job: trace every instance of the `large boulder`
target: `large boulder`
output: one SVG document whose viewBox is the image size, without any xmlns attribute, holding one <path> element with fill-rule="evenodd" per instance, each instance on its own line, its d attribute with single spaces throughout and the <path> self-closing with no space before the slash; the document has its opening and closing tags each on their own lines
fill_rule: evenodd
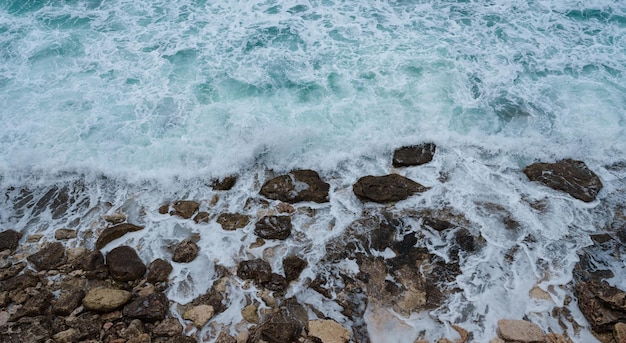
<svg viewBox="0 0 626 343">
<path fill-rule="evenodd" d="M 556 190 L 562 191 L 577 199 L 587 202 L 591 202 L 595 200 L 597 195 L 603 187 L 601 180 L 597 175 L 588 168 L 584 162 L 570 159 L 566 159 L 553 163 L 535 163 L 525 168 L 523 171 L 531 181 L 536 181 Z"/>
<path fill-rule="evenodd" d="M 254 231 L 256 235 L 264 239 L 275 239 L 284 240 L 290 236 L 292 228 L 291 218 L 288 216 L 265 216 L 260 219 L 256 222 Z"/>
<path fill-rule="evenodd" d="M 124 316 L 131 318 L 149 322 L 159 321 L 164 319 L 169 309 L 169 303 L 167 298 L 164 294 L 159 292 L 160 293 L 154 293 L 146 296 L 140 297 L 125 306 L 123 312 Z"/>
<path fill-rule="evenodd" d="M 424 164 L 432 161 L 434 155 L 436 150 L 436 145 L 433 143 L 423 143 L 423 144 L 411 146 L 406 146 L 398 149 L 394 151 L 392 163 L 394 167 L 398 167 L 413 166 Z"/>
<path fill-rule="evenodd" d="M 96 242 L 96 249 L 101 249 L 109 243 L 114 240 L 121 237 L 126 234 L 130 232 L 138 231 L 143 229 L 143 227 L 127 223 L 123 223 L 104 229 L 98 238 Z"/>
<path fill-rule="evenodd" d="M 30 255 L 27 259 L 34 265 L 37 270 L 48 270 L 56 268 L 65 263 L 66 259 L 65 249 L 62 243 L 58 242 L 54 242 L 49 244 L 36 253 L 32 255 Z"/>
<path fill-rule="evenodd" d="M 290 173 L 276 177 L 265 182 L 261 189 L 260 194 L 270 199 L 284 201 L 282 202 L 294 203 L 304 201 L 310 201 L 319 203 L 328 202 L 329 184 L 321 180 L 317 172 L 310 170 L 293 170 Z"/>
<path fill-rule="evenodd" d="M 23 234 L 14 230 L 7 230 L 0 233 L 0 252 L 7 249 L 12 251 L 16 249 Z"/>
<path fill-rule="evenodd" d="M 109 269 L 109 273 L 114 280 L 122 282 L 136 280 L 142 277 L 146 271 L 146 267 L 142 260 L 139 257 L 134 249 L 128 246 L 121 246 L 110 251 L 106 256 L 106 263 Z"/>
<path fill-rule="evenodd" d="M 131 293 L 124 290 L 105 288 L 95 288 L 88 291 L 88 292 L 82 301 L 84 307 L 88 310 L 100 312 L 109 312 L 120 308 L 130 301 L 131 297 Z"/>
<path fill-rule="evenodd" d="M 353 186 L 353 193 L 362 201 L 370 201 L 380 203 L 390 203 L 403 200 L 416 193 L 428 190 L 428 188 L 412 180 L 397 174 L 390 174 L 383 176 L 366 176 L 359 179 Z"/>
</svg>

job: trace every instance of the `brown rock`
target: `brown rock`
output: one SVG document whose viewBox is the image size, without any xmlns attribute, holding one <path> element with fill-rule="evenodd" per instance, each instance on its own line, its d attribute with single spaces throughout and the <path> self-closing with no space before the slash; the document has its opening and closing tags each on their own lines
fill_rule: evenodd
<svg viewBox="0 0 626 343">
<path fill-rule="evenodd" d="M 25 273 L 25 274 L 18 275 L 11 278 L 0 284 L 0 289 L 2 290 L 11 291 L 17 289 L 23 289 L 36 286 L 40 281 L 39 276 Z"/>
<path fill-rule="evenodd" d="M 175 262 L 183 263 L 187 263 L 192 261 L 198 256 L 199 248 L 196 243 L 189 239 L 184 240 L 176 246 L 172 259 Z"/>
<path fill-rule="evenodd" d="M 7 268 L 5 268 L 0 270 L 0 281 L 3 281 L 11 278 L 15 276 L 21 272 L 26 266 L 27 264 L 24 262 L 19 262 L 15 264 L 14 264 Z"/>
<path fill-rule="evenodd" d="M 146 271 L 146 267 L 133 248 L 126 246 L 122 246 L 114 249 L 107 253 L 106 260 L 110 275 L 114 280 L 123 282 L 136 280 L 142 277 Z"/>
<path fill-rule="evenodd" d="M 228 176 L 221 179 L 216 179 L 212 181 L 211 185 L 214 190 L 224 191 L 232 189 L 232 188 L 235 184 L 237 180 L 237 176 L 231 175 L 233 176 Z"/>
<path fill-rule="evenodd" d="M 292 228 L 291 218 L 288 216 L 265 216 L 260 219 L 255 225 L 255 229 L 254 231 L 256 235 L 264 239 L 275 239 L 284 240 L 290 236 Z"/>
<path fill-rule="evenodd" d="M 123 290 L 106 288 L 95 288 L 88 291 L 82 302 L 85 309 L 100 312 L 110 312 L 120 308 L 130 301 L 131 297 L 131 293 Z"/>
<path fill-rule="evenodd" d="M 171 337 L 182 333 L 183 327 L 179 320 L 175 318 L 165 318 L 162 322 L 158 324 L 153 328 L 152 333 L 156 336 L 164 336 Z"/>
<path fill-rule="evenodd" d="M 169 303 L 167 297 L 162 293 L 154 293 L 147 296 L 140 297 L 130 303 L 124 307 L 123 314 L 124 316 L 135 319 L 139 319 L 146 322 L 152 322 L 164 319 L 169 308 Z"/>
<path fill-rule="evenodd" d="M 620 322 L 616 323 L 613 329 L 613 335 L 616 342 L 617 343 L 626 343 L 626 323 Z"/>
<path fill-rule="evenodd" d="M 0 233 L 0 252 L 7 249 L 13 251 L 16 249 L 23 234 L 14 230 L 6 230 Z"/>
<path fill-rule="evenodd" d="M 294 203 L 304 201 L 310 201 L 320 203 L 328 202 L 328 198 L 329 184 L 321 180 L 317 172 L 310 170 L 293 170 L 288 174 L 279 176 L 265 182 L 261 189 L 260 194 L 270 199 L 284 201 L 282 202 Z"/>
<path fill-rule="evenodd" d="M 76 260 L 75 264 L 76 262 L 75 268 L 90 271 L 96 270 L 105 265 L 104 261 L 104 257 L 99 250 L 87 250 L 81 257 L 81 258 Z"/>
<path fill-rule="evenodd" d="M 143 227 L 127 223 L 123 223 L 111 227 L 105 228 L 98 238 L 95 245 L 98 250 L 103 248 L 109 243 L 114 240 L 121 237 L 130 232 L 138 231 L 143 229 Z"/>
<path fill-rule="evenodd" d="M 242 315 L 244 319 L 250 323 L 258 324 L 259 322 L 258 308 L 256 304 L 252 304 L 245 306 L 242 311 Z"/>
<path fill-rule="evenodd" d="M 523 320 L 503 320 L 498 320 L 498 327 L 497 332 L 499 337 L 507 341 L 535 343 L 544 343 L 544 333 L 536 324 Z"/>
<path fill-rule="evenodd" d="M 394 167 L 398 167 L 413 166 L 424 164 L 432 161 L 434 155 L 436 150 L 436 145 L 433 143 L 423 143 L 423 144 L 412 146 L 408 146 L 397 149 L 394 153 L 392 163 Z"/>
<path fill-rule="evenodd" d="M 148 273 L 147 280 L 152 283 L 165 282 L 169 281 L 169 275 L 173 268 L 170 263 L 162 259 L 156 259 L 149 265 L 148 269 Z"/>
<path fill-rule="evenodd" d="M 246 215 L 237 213 L 223 213 L 218 216 L 217 221 L 222 227 L 224 230 L 231 231 L 247 226 L 250 221 L 250 217 Z"/>
<path fill-rule="evenodd" d="M 191 308 L 184 312 L 183 319 L 187 320 L 191 320 L 196 327 L 201 328 L 213 317 L 214 311 L 213 307 L 209 305 L 199 305 Z"/>
<path fill-rule="evenodd" d="M 54 269 L 58 267 L 66 261 L 65 249 L 62 243 L 58 242 L 54 242 L 49 244 L 38 252 L 34 254 L 29 256 L 27 259 L 34 265 L 37 270 L 47 270 Z"/>
<path fill-rule="evenodd" d="M 209 223 L 210 217 L 209 213 L 207 212 L 198 212 L 197 214 L 193 219 L 196 224 L 200 224 L 200 223 L 204 224 Z"/>
<path fill-rule="evenodd" d="M 254 281 L 260 284 L 268 282 L 272 279 L 272 274 L 271 267 L 268 262 L 261 259 L 255 259 L 253 260 L 245 261 L 241 261 L 238 266 L 237 275 L 244 280 L 249 279 Z"/>
<path fill-rule="evenodd" d="M 264 285 L 262 286 L 269 290 L 278 292 L 282 292 L 286 290 L 288 286 L 288 283 L 286 279 L 281 275 L 275 273 L 271 273 L 271 279 L 267 282 L 262 284 Z"/>
<path fill-rule="evenodd" d="M 324 343 L 345 343 L 349 341 L 351 336 L 349 330 L 345 328 L 334 320 L 314 320 L 308 322 L 309 326 L 309 335 L 319 338 Z"/>
<path fill-rule="evenodd" d="M 77 231 L 71 229 L 63 228 L 55 231 L 55 239 L 60 240 L 65 240 L 72 239 L 77 237 Z"/>
<path fill-rule="evenodd" d="M 287 256 L 283 261 L 283 268 L 285 275 L 286 281 L 290 282 L 298 279 L 301 273 L 309 264 L 303 259 L 297 256 Z"/>
<path fill-rule="evenodd" d="M 530 180 L 539 182 L 553 189 L 565 192 L 577 199 L 587 202 L 593 202 L 603 186 L 598 176 L 589 169 L 584 162 L 569 159 L 565 159 L 554 163 L 535 163 L 525 168 L 524 172 Z"/>
<path fill-rule="evenodd" d="M 371 201 L 379 203 L 389 203 L 403 200 L 416 193 L 428 190 L 429 189 L 416 182 L 397 174 L 390 174 L 383 176 L 366 176 L 359 179 L 353 186 L 353 193 L 362 201 Z"/>
<path fill-rule="evenodd" d="M 81 289 L 71 289 L 63 292 L 57 301 L 52 308 L 52 312 L 57 315 L 66 316 L 73 312 L 81 303 L 86 293 Z"/>
<path fill-rule="evenodd" d="M 591 282 L 581 282 L 576 285 L 575 294 L 578 299 L 578 305 L 581 311 L 594 330 L 598 332 L 610 332 L 616 322 L 626 321 L 626 313 L 615 309 L 601 299 L 598 295 L 603 295 L 606 299 L 608 294 L 616 293 L 619 294 L 620 290 L 605 283 Z"/>
<path fill-rule="evenodd" d="M 194 201 L 185 200 L 181 201 L 178 201 L 173 204 L 174 211 L 171 214 L 181 217 L 185 219 L 189 219 L 197 212 L 199 208 L 199 204 Z"/>
</svg>

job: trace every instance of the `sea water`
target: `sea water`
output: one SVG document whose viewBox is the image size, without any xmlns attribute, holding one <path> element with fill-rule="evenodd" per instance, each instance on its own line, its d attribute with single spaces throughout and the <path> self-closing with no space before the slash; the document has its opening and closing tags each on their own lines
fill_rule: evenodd
<svg viewBox="0 0 626 343">
<path fill-rule="evenodd" d="M 352 195 L 351 186 L 360 176 L 398 172 L 432 189 L 397 204 L 395 209 L 449 208 L 465 215 L 487 246 L 465 260 L 454 286 L 462 289 L 436 310 L 407 318 L 391 313 L 386 321 L 371 311 L 366 314 L 372 341 L 388 341 L 391 328 L 397 342 L 412 342 L 419 332 L 427 331 L 427 338 L 454 337 L 453 322 L 472 332 L 477 342 L 492 339 L 498 318 L 530 318 L 546 331 L 563 332 L 556 319 L 546 315 L 553 306 L 563 306 L 579 248 L 592 244 L 589 235 L 610 224 L 616 204 L 624 203 L 626 139 L 626 5 L 619 1 L 489 1 L 267 0 L 263 1 L 67 0 L 0 0 L 0 181 L 3 191 L 0 226 L 52 239 L 54 230 L 65 226 L 77 229 L 82 240 L 70 244 L 94 244 L 81 233 L 101 229 L 101 215 L 123 211 L 131 222 L 148 226 L 111 243 L 104 252 L 125 243 L 137 247 L 144 261 L 170 256 L 167 247 L 197 232 L 202 254 L 190 264 L 176 264 L 168 297 L 183 304 L 206 291 L 215 280 L 214 264 L 234 268 L 239 260 L 262 256 L 262 249 L 246 249 L 255 238 L 250 227 L 234 232 L 222 231 L 214 220 L 203 227 L 156 212 L 161 204 L 180 199 L 194 199 L 211 212 L 242 212 L 254 215 L 260 209 L 245 207 L 247 197 L 255 197 L 269 170 L 278 173 L 297 168 L 312 168 L 331 184 L 330 203 L 315 206 L 319 214 L 314 221 L 294 218 L 301 239 L 277 243 L 272 265 L 279 270 L 281 257 L 303 248 L 311 265 L 302 276 L 314 277 L 326 243 L 360 216 L 365 206 Z M 564 158 L 581 159 L 600 176 L 605 186 L 597 201 L 588 204 L 528 181 L 520 169 L 536 161 L 553 161 Z M 424 166 L 391 170 L 392 149 L 424 141 L 438 144 L 434 161 Z M 233 325 L 241 320 L 240 308 L 252 291 L 233 288 L 228 309 L 213 320 Z M 302 302 L 317 305 L 328 316 L 344 324 L 350 321 L 310 291 L 294 286 L 290 292 Z M 233 174 L 240 177 L 234 189 L 210 204 L 217 192 L 207 186 L 211 179 Z M 521 227 L 513 233 L 503 229 L 501 214 L 480 210 L 483 203 L 496 204 Z M 65 213 L 46 207 L 52 196 L 66 191 L 72 200 Z M 626 280 L 622 265 L 610 265 L 615 275 L 609 282 L 624 289 Z M 535 286 L 550 292 L 551 302 L 531 299 L 528 292 Z M 432 239 L 428 250 L 446 257 L 446 242 Z M 509 265 L 505 254 L 516 246 L 523 251 Z M 574 337 L 581 342 L 594 341 L 587 328 Z M 586 323 L 574 304 L 570 308 L 578 323 Z M 530 204 L 541 200 L 546 210 L 537 212 Z"/>
</svg>

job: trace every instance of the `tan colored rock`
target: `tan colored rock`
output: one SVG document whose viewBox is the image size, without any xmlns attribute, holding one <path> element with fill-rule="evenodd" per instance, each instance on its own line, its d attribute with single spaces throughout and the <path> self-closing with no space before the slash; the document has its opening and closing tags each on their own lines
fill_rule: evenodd
<svg viewBox="0 0 626 343">
<path fill-rule="evenodd" d="M 626 323 L 619 322 L 614 326 L 613 333 L 614 338 L 616 342 L 617 343 L 626 343 Z"/>
<path fill-rule="evenodd" d="M 334 320 L 313 320 L 309 322 L 309 335 L 316 337 L 321 339 L 323 343 L 344 343 L 349 341 L 351 335 L 349 330 L 348 330 Z"/>
<path fill-rule="evenodd" d="M 245 320 L 251 323 L 259 324 L 258 306 L 254 304 L 250 304 L 250 305 L 244 307 L 242 311 L 242 315 Z"/>
<path fill-rule="evenodd" d="M 143 333 L 126 341 L 126 343 L 151 343 L 151 338 L 149 334 Z"/>
<path fill-rule="evenodd" d="M 109 215 L 106 215 L 102 218 L 106 221 L 113 224 L 119 224 L 127 220 L 127 215 L 121 212 L 117 212 Z"/>
<path fill-rule="evenodd" d="M 55 231 L 55 239 L 60 240 L 66 240 L 70 239 L 78 237 L 77 236 L 77 231 L 72 229 L 63 228 Z"/>
<path fill-rule="evenodd" d="M 552 299 L 549 293 L 536 286 L 530 290 L 530 297 L 536 299 L 543 300 L 552 301 Z"/>
<path fill-rule="evenodd" d="M 73 328 L 71 328 L 57 333 L 52 336 L 53 340 L 57 343 L 70 343 L 75 342 L 78 337 L 80 336 L 80 332 L 79 331 Z"/>
<path fill-rule="evenodd" d="M 545 343 L 574 343 L 568 337 L 558 334 L 550 333 L 545 336 Z"/>
<path fill-rule="evenodd" d="M 214 313 L 214 309 L 213 306 L 207 305 L 198 305 L 200 306 L 195 306 L 187 310 L 183 315 L 183 319 L 192 321 L 194 325 L 199 328 L 203 327 L 212 317 Z"/>
<path fill-rule="evenodd" d="M 495 338 L 491 340 L 490 339 L 489 343 L 506 343 L 505 341 L 500 338 Z"/>
<path fill-rule="evenodd" d="M 528 343 L 544 343 L 544 333 L 536 324 L 523 320 L 507 320 L 503 319 L 498 321 L 498 327 L 497 332 L 499 337 L 507 341 L 512 341 Z"/>
<path fill-rule="evenodd" d="M 459 334 L 461 338 L 458 341 L 457 339 L 457 343 L 465 343 L 469 341 L 469 332 L 463 328 L 457 325 L 453 324 L 450 326 Z"/>
<path fill-rule="evenodd" d="M 454 343 L 452 342 L 446 338 L 441 338 L 437 340 L 436 343 Z"/>
<path fill-rule="evenodd" d="M 131 300 L 131 293 L 127 291 L 117 289 L 101 288 L 97 288 L 95 289 L 91 289 L 83 299 L 83 306 L 88 310 L 103 312 L 110 312 L 120 308 Z"/>
</svg>

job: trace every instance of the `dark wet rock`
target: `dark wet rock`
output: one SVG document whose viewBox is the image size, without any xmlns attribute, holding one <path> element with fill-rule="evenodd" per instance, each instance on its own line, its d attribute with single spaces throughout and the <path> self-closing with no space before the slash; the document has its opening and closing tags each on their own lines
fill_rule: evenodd
<svg viewBox="0 0 626 343">
<path fill-rule="evenodd" d="M 46 311 L 50 304 L 53 297 L 52 293 L 46 290 L 34 290 L 29 296 L 28 300 L 24 303 L 23 307 L 18 309 L 16 313 L 12 316 L 11 320 L 14 321 L 22 317 L 33 317 L 43 315 Z"/>
<path fill-rule="evenodd" d="M 390 174 L 383 176 L 366 176 L 359 179 L 353 186 L 353 193 L 362 201 L 370 201 L 380 203 L 389 203 L 403 200 L 414 194 L 428 190 L 428 188 L 416 182 L 397 174 Z"/>
<path fill-rule="evenodd" d="M 263 341 L 279 343 L 288 343 L 297 342 L 302 332 L 307 329 L 308 319 L 306 310 L 300 305 L 293 301 L 286 301 L 286 304 L 281 307 L 278 312 L 267 315 L 251 334 L 248 340 L 249 343 L 258 343 Z"/>
<path fill-rule="evenodd" d="M 160 206 L 158 210 L 159 213 L 162 214 L 168 214 L 170 210 L 170 204 L 165 204 L 161 206 Z"/>
<path fill-rule="evenodd" d="M 143 227 L 127 223 L 123 223 L 111 227 L 105 228 L 98 238 L 95 245 L 98 250 L 103 248 L 109 243 L 114 240 L 121 237 L 130 232 L 138 231 L 143 229 Z"/>
<path fill-rule="evenodd" d="M 290 282 L 298 279 L 301 273 L 309 264 L 303 259 L 297 256 L 287 256 L 283 261 L 283 268 L 287 282 Z"/>
<path fill-rule="evenodd" d="M 212 181 L 211 186 L 214 190 L 224 191 L 232 189 L 232 188 L 235 184 L 237 180 L 237 176 L 231 175 L 233 176 L 228 176 L 221 179 L 216 179 Z"/>
<path fill-rule="evenodd" d="M 269 263 L 261 259 L 256 259 L 252 260 L 246 261 L 241 261 L 238 266 L 237 275 L 241 278 L 245 280 L 247 279 L 252 280 L 260 284 L 268 282 L 272 279 L 272 274 L 271 267 Z"/>
<path fill-rule="evenodd" d="M 143 262 L 139 257 L 134 249 L 128 246 L 121 246 L 110 251 L 106 256 L 106 263 L 109 269 L 109 273 L 114 280 L 123 282 L 136 280 L 142 277 L 146 271 L 146 267 Z"/>
<path fill-rule="evenodd" d="M 179 320 L 175 318 L 166 318 L 154 327 L 151 333 L 156 336 L 160 336 L 171 337 L 179 334 L 183 331 L 183 327 Z"/>
<path fill-rule="evenodd" d="M 40 281 L 39 276 L 25 273 L 20 275 L 15 276 L 7 280 L 0 284 L 1 290 L 11 291 L 20 288 L 35 287 Z"/>
<path fill-rule="evenodd" d="M 67 240 L 72 239 L 77 237 L 77 231 L 72 229 L 63 228 L 55 231 L 55 239 L 60 240 Z"/>
<path fill-rule="evenodd" d="M 284 202 L 293 203 L 304 201 L 310 201 L 320 203 L 328 202 L 329 184 L 321 180 L 317 172 L 310 170 L 293 170 L 290 173 L 276 177 L 265 182 L 261 189 L 260 194 L 267 198 L 275 200 L 279 200 Z"/>
<path fill-rule="evenodd" d="M 191 336 L 187 336 L 183 334 L 181 334 L 174 336 L 165 338 L 161 337 L 159 337 L 153 340 L 153 343 L 196 343 L 198 342 L 197 338 Z"/>
<path fill-rule="evenodd" d="M 120 308 L 130 301 L 131 297 L 131 293 L 127 291 L 123 290 L 108 288 L 95 288 L 88 291 L 82 301 L 83 304 L 86 309 L 99 312 L 109 312 Z"/>
<path fill-rule="evenodd" d="M 192 261 L 198 256 L 199 248 L 196 243 L 189 239 L 186 239 L 179 243 L 174 250 L 174 253 L 172 259 L 174 262 L 183 263 L 187 263 Z"/>
<path fill-rule="evenodd" d="M 147 280 L 152 283 L 165 282 L 169 281 L 169 275 L 173 269 L 172 265 L 168 262 L 162 259 L 157 259 L 150 263 L 148 269 L 148 273 Z"/>
<path fill-rule="evenodd" d="M 185 219 L 189 219 L 197 212 L 199 208 L 199 204 L 194 201 L 184 200 L 182 201 L 178 201 L 173 204 L 173 211 L 169 214 L 175 215 L 181 217 Z"/>
<path fill-rule="evenodd" d="M 26 267 L 26 263 L 24 262 L 19 262 L 14 264 L 7 268 L 1 269 L 0 272 L 0 281 L 3 281 L 11 278 L 17 275 Z"/>
<path fill-rule="evenodd" d="M 264 239 L 276 239 L 283 240 L 289 237 L 291 233 L 292 227 L 291 218 L 288 216 L 265 216 L 256 222 L 254 231 L 256 235 Z"/>
<path fill-rule="evenodd" d="M 210 219 L 210 215 L 208 212 L 202 211 L 204 212 L 198 212 L 197 214 L 193 219 L 196 224 L 204 224 L 209 223 Z"/>
<path fill-rule="evenodd" d="M 5 329 L 0 330 L 0 341 L 6 343 L 22 343 L 26 342 L 31 343 L 40 343 L 44 342 L 52 336 L 52 331 L 44 316 L 31 318 L 29 317 L 21 318 L 18 322 Z"/>
<path fill-rule="evenodd" d="M 154 293 L 147 296 L 140 297 L 125 306 L 123 312 L 124 316 L 135 319 L 139 319 L 143 321 L 152 322 L 164 319 L 168 311 L 169 305 L 167 297 L 163 293 L 157 292 L 159 293 Z"/>
<path fill-rule="evenodd" d="M 70 289 L 61 293 L 61 295 L 52 308 L 52 313 L 63 316 L 67 316 L 79 306 L 80 306 L 85 295 L 85 293 L 82 289 L 74 288 L 75 289 Z"/>
<path fill-rule="evenodd" d="M 250 217 L 247 215 L 236 213 L 223 213 L 218 216 L 217 221 L 222 227 L 225 231 L 232 231 L 247 226 L 250 221 Z"/>
<path fill-rule="evenodd" d="M 610 332 L 616 323 L 626 321 L 626 302 L 626 293 L 619 289 L 611 286 L 604 282 L 590 281 L 592 282 L 580 282 L 576 285 L 575 294 L 578 299 L 578 305 L 581 311 L 587 320 L 591 325 L 593 330 L 597 332 Z"/>
<path fill-rule="evenodd" d="M 400 167 L 421 165 L 432 161 L 434 155 L 436 150 L 436 145 L 433 143 L 422 143 L 424 144 L 403 147 L 398 149 L 394 151 L 392 163 L 394 167 Z"/>
<path fill-rule="evenodd" d="M 7 249 L 13 251 L 16 249 L 23 234 L 14 230 L 7 230 L 0 233 L 0 252 Z"/>
<path fill-rule="evenodd" d="M 570 159 L 566 159 L 553 163 L 535 163 L 525 168 L 524 172 L 530 180 L 539 182 L 553 189 L 565 192 L 577 199 L 587 202 L 591 202 L 595 200 L 597 195 L 603 187 L 601 180 L 593 171 L 589 170 L 584 162 Z"/>
<path fill-rule="evenodd" d="M 287 289 L 288 285 L 286 278 L 281 275 L 274 273 L 271 274 L 271 279 L 267 282 L 263 284 L 263 287 L 269 290 L 279 292 L 283 292 Z"/>
<path fill-rule="evenodd" d="M 102 327 L 103 321 L 98 314 L 88 312 L 82 314 L 77 317 L 70 320 L 68 324 L 79 332 L 78 336 L 77 341 L 89 339 L 95 339 L 99 338 L 100 331 Z"/>
<path fill-rule="evenodd" d="M 97 269 L 105 265 L 104 257 L 102 253 L 98 250 L 87 250 L 82 256 L 82 258 L 77 260 L 75 268 L 80 269 L 87 271 L 92 271 Z"/>
<path fill-rule="evenodd" d="M 34 265 L 37 270 L 48 270 L 56 268 L 65 263 L 66 259 L 65 249 L 62 243 L 58 242 L 54 242 L 49 244 L 38 252 L 32 255 L 30 255 L 27 259 Z"/>
<path fill-rule="evenodd" d="M 217 289 L 217 281 L 206 293 L 197 298 L 192 301 L 193 306 L 205 305 L 209 305 L 214 309 L 214 313 L 217 314 L 222 312 L 226 310 L 224 303 L 226 299 L 223 293 Z"/>
</svg>

